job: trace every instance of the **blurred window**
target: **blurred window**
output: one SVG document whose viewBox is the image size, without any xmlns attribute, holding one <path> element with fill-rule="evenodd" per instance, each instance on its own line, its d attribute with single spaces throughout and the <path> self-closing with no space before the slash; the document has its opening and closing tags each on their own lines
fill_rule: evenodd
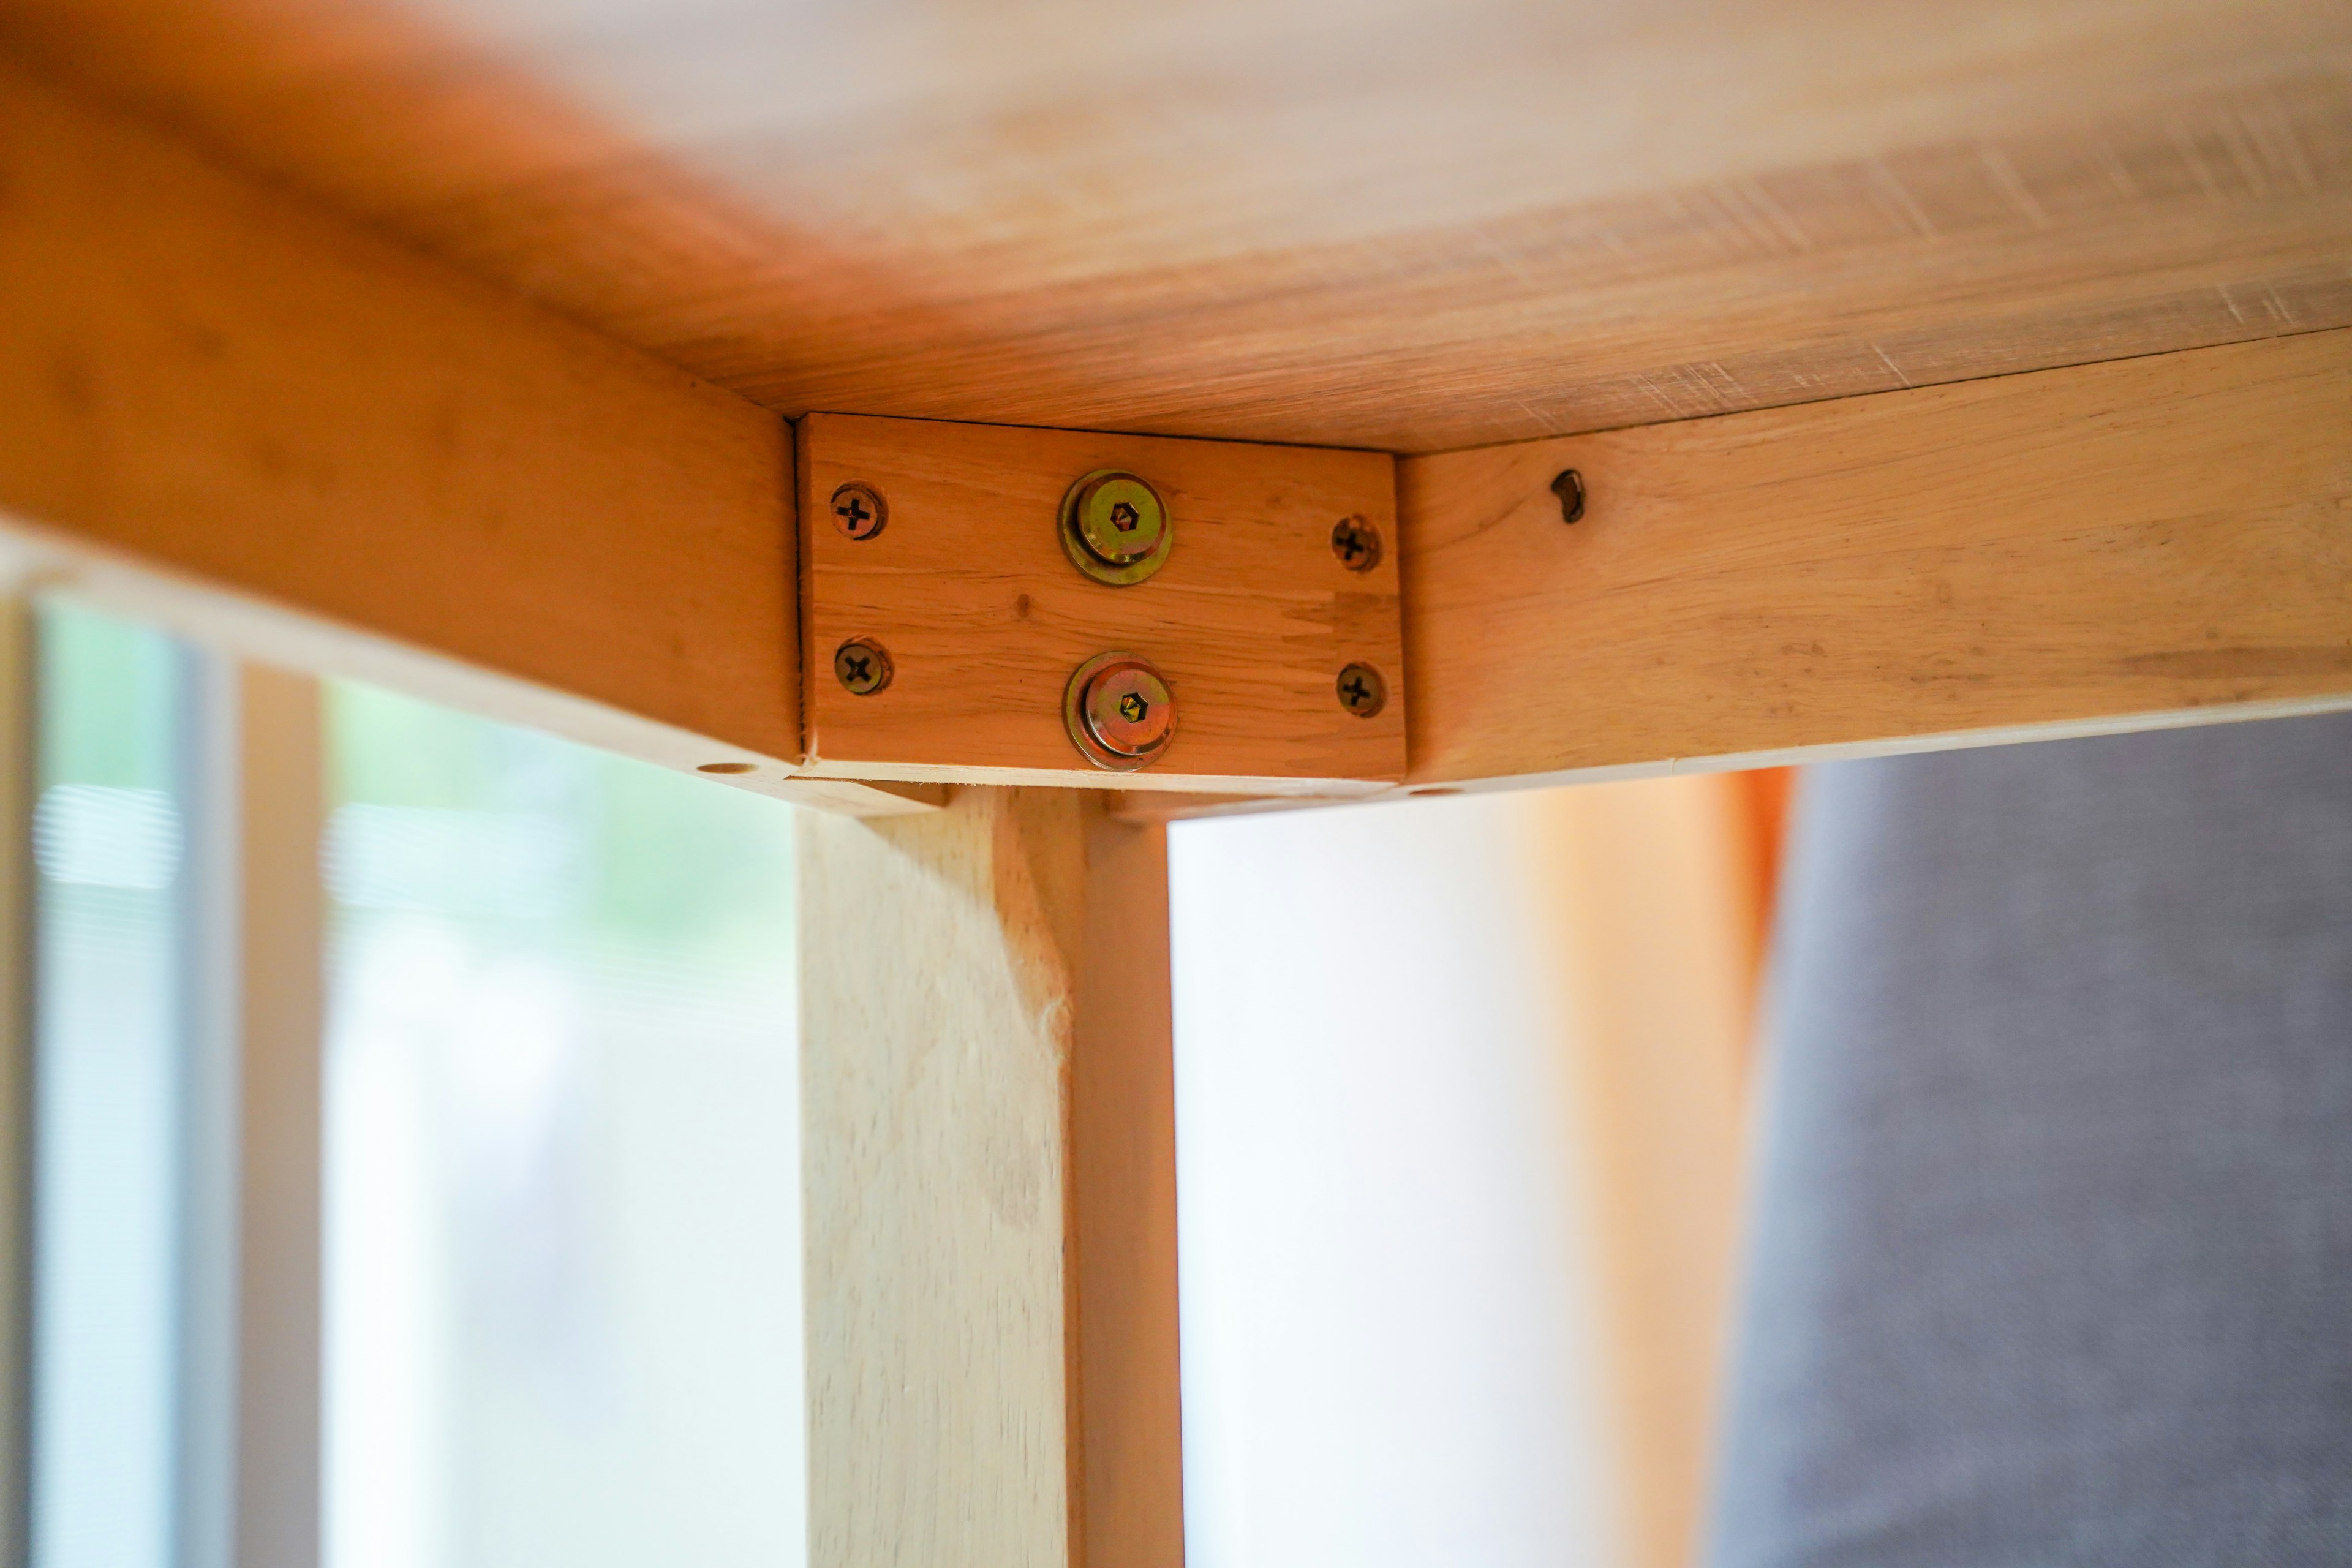
<svg viewBox="0 0 2352 1568">
<path fill-rule="evenodd" d="M 38 622 L 37 795 L 32 831 L 37 871 L 34 1046 L 33 1277 L 30 1554 L 36 1568 L 161 1568 L 178 1560 L 185 1212 L 182 1203 L 189 1149 L 189 1038 L 182 871 L 185 858 L 181 715 L 188 691 L 184 650 L 153 631 L 69 607 L 48 609 Z"/>
<path fill-rule="evenodd" d="M 1410 1568 L 1455 1563 L 1501 1568 L 1625 1560 L 1599 1347 L 1604 1330 L 1564 1011 L 1545 976 L 1564 944 L 1549 921 L 1538 802 L 1510 795 L 1180 824 L 1170 835 L 1186 1550 L 1194 1568 Z"/>
<path fill-rule="evenodd" d="M 322 1171 L 278 1169 L 256 1123 L 240 1158 L 237 1039 L 240 910 L 239 835 L 270 795 L 238 790 L 235 666 L 150 629 L 64 605 L 38 615 L 36 763 L 32 1089 L 28 1542 L 34 1568 L 220 1568 L 249 1551 L 338 1568 L 794 1564 L 806 1558 L 793 812 L 777 802 L 352 684 L 324 687 L 325 756 L 307 730 L 295 750 L 324 792 L 322 932 L 327 1008 L 319 1100 L 297 1093 L 284 1114 L 318 1117 Z M 320 1529 L 238 1490 L 238 1448 L 261 1429 L 318 1446 Z M 267 1312 L 236 1298 L 278 1277 L 248 1270 L 264 1205 L 319 1215 L 323 1259 Z M 311 1351 L 266 1326 L 319 1328 L 319 1383 L 263 1373 Z"/>
<path fill-rule="evenodd" d="M 334 901 L 326 1076 L 326 1477 L 328 1568 L 789 1564 L 803 1558 L 800 1248 L 791 812 L 775 802 L 353 685 L 330 688 L 331 811 L 322 866 Z"/>
</svg>

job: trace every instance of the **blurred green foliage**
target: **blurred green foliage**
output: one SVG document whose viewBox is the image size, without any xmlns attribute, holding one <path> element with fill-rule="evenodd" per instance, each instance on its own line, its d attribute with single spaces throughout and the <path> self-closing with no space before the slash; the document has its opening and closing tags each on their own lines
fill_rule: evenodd
<svg viewBox="0 0 2352 1568">
<path fill-rule="evenodd" d="M 38 666 L 39 755 L 42 784 L 63 782 L 170 790 L 173 785 L 175 725 L 182 679 L 182 654 L 169 638 L 155 630 L 67 604 L 52 603 L 42 608 Z"/>
<path fill-rule="evenodd" d="M 574 852 L 576 879 L 557 919 L 580 935 L 699 948 L 706 961 L 730 952 L 777 962 L 792 928 L 793 809 L 772 799 L 359 684 L 335 681 L 328 687 L 330 805 L 355 803 L 457 813 L 496 814 L 503 820 L 552 826 Z"/>
</svg>

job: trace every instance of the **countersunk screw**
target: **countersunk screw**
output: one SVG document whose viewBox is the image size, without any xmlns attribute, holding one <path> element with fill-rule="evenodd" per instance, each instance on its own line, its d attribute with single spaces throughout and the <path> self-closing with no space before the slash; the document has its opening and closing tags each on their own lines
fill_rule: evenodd
<svg viewBox="0 0 2352 1568">
<path fill-rule="evenodd" d="M 837 487 L 831 499 L 831 507 L 838 530 L 853 541 L 870 540 L 882 532 L 887 522 L 887 503 L 878 490 L 864 482 L 851 481 Z"/>
<path fill-rule="evenodd" d="M 1379 564 L 1382 556 L 1382 541 L 1379 531 L 1361 516 L 1351 516 L 1336 522 L 1331 534 L 1331 547 L 1336 556 L 1348 570 L 1358 573 L 1370 572 Z"/>
<path fill-rule="evenodd" d="M 879 692 L 889 685 L 895 672 L 889 654 L 877 641 L 863 637 L 845 640 L 835 650 L 833 666 L 838 681 L 854 695 L 866 696 Z"/>
<path fill-rule="evenodd" d="M 1369 719 L 1380 713 L 1385 706 L 1387 693 L 1384 679 L 1377 668 L 1364 663 L 1350 663 L 1340 671 L 1336 685 L 1339 703 L 1348 711 L 1360 718 Z"/>
<path fill-rule="evenodd" d="M 1563 523 L 1573 524 L 1582 517 L 1585 508 L 1585 487 L 1580 472 L 1572 468 L 1560 471 L 1552 480 L 1549 489 L 1559 499 Z"/>
</svg>

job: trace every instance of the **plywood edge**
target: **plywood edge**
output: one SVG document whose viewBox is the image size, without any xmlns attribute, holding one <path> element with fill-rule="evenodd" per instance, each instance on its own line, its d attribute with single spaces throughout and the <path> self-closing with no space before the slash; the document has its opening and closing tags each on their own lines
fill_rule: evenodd
<svg viewBox="0 0 2352 1568">
<path fill-rule="evenodd" d="M 31 601 L 54 595 L 150 624 L 243 659 L 320 677 L 363 681 L 450 707 L 812 808 L 855 816 L 897 816 L 934 810 L 946 804 L 944 786 L 803 779 L 793 761 L 735 747 L 626 710 L 479 666 L 153 565 L 134 556 L 0 515 L 0 588 Z M 712 763 L 730 772 L 704 773 Z"/>
<path fill-rule="evenodd" d="M 1688 757 L 1459 780 L 1439 786 L 1411 787 L 1396 793 L 1407 796 L 1563 787 L 1675 776 L 1739 772 L 2211 725 L 2311 716 L 2352 710 L 2352 692 L 2311 698 L 2236 703 L 1916 735 L 1890 736 L 1768 751 Z"/>
<path fill-rule="evenodd" d="M 1167 795 L 1181 800 L 1198 795 L 1226 796 L 1244 790 L 1254 796 L 1308 799 L 1370 797 L 1394 790 L 1394 784 L 1380 781 L 1346 778 L 1270 778 L 1189 773 L 1118 774 L 1085 768 L 1022 768 L 896 763 L 838 763 L 819 757 L 802 764 L 797 775 L 807 780 L 846 780 L 934 786 L 952 785 L 1061 788 Z"/>
</svg>

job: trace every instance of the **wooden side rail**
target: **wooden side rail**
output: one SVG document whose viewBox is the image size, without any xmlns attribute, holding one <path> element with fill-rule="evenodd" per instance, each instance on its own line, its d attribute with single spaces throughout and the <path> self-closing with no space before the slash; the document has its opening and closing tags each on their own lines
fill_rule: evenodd
<svg viewBox="0 0 2352 1568">
<path fill-rule="evenodd" d="M 1515 784 L 1714 767 L 2352 705 L 2352 330 L 1401 460 L 1412 785 Z M 1584 498 L 1573 524 L 1554 482 Z"/>
<path fill-rule="evenodd" d="M 0 507 L 23 519 L 327 620 L 705 738 L 698 761 L 745 761 L 776 773 L 800 752 L 789 431 L 774 414 L 212 164 L 145 127 L 81 105 L 27 77 L 0 69 Z"/>
</svg>

